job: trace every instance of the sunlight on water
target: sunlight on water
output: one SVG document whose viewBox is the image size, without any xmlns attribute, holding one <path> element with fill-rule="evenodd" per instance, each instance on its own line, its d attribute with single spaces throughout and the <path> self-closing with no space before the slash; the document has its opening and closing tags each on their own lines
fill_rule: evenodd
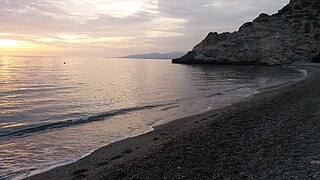
<svg viewBox="0 0 320 180">
<path fill-rule="evenodd" d="M 45 57 L 0 57 L 0 179 L 12 178 L 22 174 L 75 160 L 81 157 L 95 149 L 120 139 L 141 134 L 152 130 L 151 125 L 166 122 L 177 118 L 207 111 L 216 108 L 220 108 L 250 97 L 258 92 L 258 89 L 276 85 L 302 77 L 303 73 L 293 69 L 276 67 L 207 66 L 199 65 L 189 66 L 172 64 L 166 60 L 97 59 Z"/>
</svg>

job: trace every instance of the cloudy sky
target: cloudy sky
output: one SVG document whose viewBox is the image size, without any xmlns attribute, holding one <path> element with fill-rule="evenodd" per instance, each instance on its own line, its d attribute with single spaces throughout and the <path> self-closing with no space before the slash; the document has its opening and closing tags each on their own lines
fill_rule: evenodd
<svg viewBox="0 0 320 180">
<path fill-rule="evenodd" d="M 272 14 L 289 2 L 289 0 L 177 0 L 65 0 L 61 1 L 53 0 L 0 0 L 0 55 L 27 55 L 82 56 L 116 56 L 139 53 L 155 52 L 186 51 L 190 49 L 204 38 L 208 32 L 213 31 L 221 32 L 237 30 L 240 25 L 247 21 L 251 21 L 262 12 Z"/>
</svg>

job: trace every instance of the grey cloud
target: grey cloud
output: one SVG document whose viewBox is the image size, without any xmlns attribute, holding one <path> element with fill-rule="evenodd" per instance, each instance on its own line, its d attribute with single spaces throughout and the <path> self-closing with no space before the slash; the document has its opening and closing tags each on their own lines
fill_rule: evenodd
<svg viewBox="0 0 320 180">
<path fill-rule="evenodd" d="M 117 17 L 113 17 L 105 14 L 95 14 L 96 18 L 90 19 L 83 19 L 83 17 L 67 11 L 68 1 L 44 0 L 0 0 L 0 33 L 12 33 L 34 35 L 40 36 L 53 37 L 58 33 L 62 33 L 87 34 L 93 37 L 107 37 L 112 36 L 135 37 L 126 43 L 137 46 L 126 49 L 131 52 L 134 51 L 150 50 L 155 51 L 171 51 L 176 50 L 183 51 L 191 49 L 194 44 L 198 42 L 210 31 L 216 31 L 220 32 L 227 31 L 234 31 L 244 22 L 252 20 L 259 14 L 263 12 L 274 13 L 290 0 L 231 0 L 227 1 L 223 0 L 178 0 L 174 1 L 170 0 L 158 0 L 158 9 L 153 7 L 144 9 L 130 16 L 121 18 Z M 174 18 L 186 21 L 177 27 L 165 27 L 171 23 L 155 25 L 151 22 L 163 18 Z M 160 31 L 183 34 L 183 36 L 171 37 L 148 37 L 147 31 Z M 104 48 L 102 43 L 96 46 L 88 45 L 88 49 L 94 47 L 100 50 Z M 65 43 L 64 46 L 75 46 L 85 48 L 85 45 L 77 45 Z M 32 41 L 31 37 L 19 37 L 22 38 Z M 143 49 L 144 44 L 151 45 Z M 154 5 L 154 3 L 149 4 Z M 168 30 L 163 29 L 168 28 Z"/>
<path fill-rule="evenodd" d="M 221 0 L 197 0 L 199 1 L 186 0 L 182 2 L 181 1 L 159 0 L 159 9 L 161 13 L 166 15 L 175 17 L 186 18 L 190 24 L 200 25 L 207 26 L 211 24 L 224 23 L 242 23 L 240 22 L 251 20 L 255 17 L 260 13 L 264 12 L 271 13 L 275 13 L 277 9 L 278 9 L 288 2 L 290 0 L 282 0 L 274 1 L 270 2 L 270 0 L 262 0 L 258 1 L 254 0 L 231 0 L 227 1 Z"/>
<path fill-rule="evenodd" d="M 165 43 L 174 44 L 181 49 L 186 48 L 190 49 L 191 47 L 190 42 L 197 43 L 203 39 L 208 32 L 213 31 L 221 32 L 237 30 L 241 24 L 247 21 L 251 21 L 261 13 L 265 12 L 270 14 L 278 12 L 276 11 L 289 2 L 289 0 L 277 0 L 279 1 L 262 0 L 258 1 L 254 0 L 231 0 L 227 1 L 223 0 L 199 0 L 195 1 L 191 0 L 178 1 L 164 0 L 158 0 L 159 8 L 160 13 L 166 16 L 179 18 L 183 18 L 187 20 L 185 27 L 179 30 L 184 32 L 185 39 L 177 38 L 174 40 L 166 39 L 159 40 L 160 44 Z M 180 39 L 180 44 L 176 44 L 176 39 Z"/>
</svg>

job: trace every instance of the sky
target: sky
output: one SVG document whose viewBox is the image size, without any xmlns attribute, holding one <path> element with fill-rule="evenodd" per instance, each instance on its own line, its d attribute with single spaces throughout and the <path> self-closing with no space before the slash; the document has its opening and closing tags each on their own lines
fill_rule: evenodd
<svg viewBox="0 0 320 180">
<path fill-rule="evenodd" d="M 274 14 L 285 5 L 288 4 L 289 0 L 186 0 L 65 0 L 61 1 L 53 0 L 0 0 L 0 55 L 56 56 L 90 56 L 109 57 L 140 53 L 180 51 L 185 52 L 201 41 L 209 32 L 232 32 L 237 30 L 244 22 L 251 21 L 261 13 Z"/>
</svg>

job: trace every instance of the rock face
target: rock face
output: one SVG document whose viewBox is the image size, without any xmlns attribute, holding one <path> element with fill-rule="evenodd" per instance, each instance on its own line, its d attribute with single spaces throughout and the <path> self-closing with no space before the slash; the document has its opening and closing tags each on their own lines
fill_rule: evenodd
<svg viewBox="0 0 320 180">
<path fill-rule="evenodd" d="M 320 54 L 320 0 L 291 0 L 289 4 L 282 9 L 277 13 L 273 15 L 262 14 L 253 21 L 243 24 L 237 32 L 220 34 L 211 32 L 202 42 L 197 45 L 183 57 L 173 60 L 172 63 L 197 64 L 229 64 L 252 65 L 273 65 L 288 64 L 297 61 L 309 62 Z"/>
</svg>

